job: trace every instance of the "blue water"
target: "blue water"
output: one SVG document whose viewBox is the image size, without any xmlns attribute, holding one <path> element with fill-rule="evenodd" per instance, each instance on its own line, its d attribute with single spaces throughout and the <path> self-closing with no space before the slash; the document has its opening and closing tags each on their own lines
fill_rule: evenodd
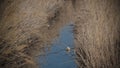
<svg viewBox="0 0 120 68">
<path fill-rule="evenodd" d="M 60 35 L 53 43 L 50 47 L 46 48 L 46 52 L 45 55 L 40 56 L 40 68 L 77 68 L 77 66 L 75 62 L 74 49 L 70 49 L 72 50 L 69 52 L 66 51 L 66 47 L 70 46 L 68 47 L 73 48 L 74 48 L 74 43 L 73 28 L 74 26 L 71 24 L 67 24 L 67 25 L 63 27 L 60 31 Z"/>
</svg>

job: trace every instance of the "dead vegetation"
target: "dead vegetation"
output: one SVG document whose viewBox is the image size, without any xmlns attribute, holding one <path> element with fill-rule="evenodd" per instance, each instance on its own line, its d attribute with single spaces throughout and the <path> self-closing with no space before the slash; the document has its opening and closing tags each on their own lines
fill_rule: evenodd
<svg viewBox="0 0 120 68">
<path fill-rule="evenodd" d="M 46 45 L 50 44 L 50 41 L 52 41 L 52 39 L 58 36 L 59 30 L 63 25 L 71 20 L 69 16 L 72 13 L 66 13 L 70 7 L 71 4 L 70 4 L 68 0 L 67 2 L 63 0 L 33 0 L 4 0 L 3 4 L 2 2 L 0 8 L 3 11 L 1 11 L 0 30 L 0 67 L 5 68 L 33 68 L 37 67 L 36 63 L 34 62 L 35 60 L 35 56 L 42 53 L 43 52 Z M 66 16 L 68 18 L 63 18 Z"/>
<path fill-rule="evenodd" d="M 119 24 L 120 19 L 119 10 L 120 12 L 119 3 L 120 5 L 119 0 L 33 0 L 5 0 L 1 3 L 0 8 L 0 67 L 5 68 L 35 68 L 36 64 L 34 61 L 34 56 L 38 55 L 38 52 L 40 52 L 39 54 L 43 52 L 46 45 L 50 44 L 50 41 L 54 38 L 58 36 L 58 32 L 61 27 L 65 24 L 71 21 L 75 21 L 75 27 L 74 34 L 75 32 L 76 51 L 77 61 L 79 68 L 119 68 L 120 66 L 120 57 L 119 59 L 120 53 L 120 40 L 119 42 L 120 35 L 119 37 L 120 31 L 120 22 Z"/>
<path fill-rule="evenodd" d="M 120 8 L 120 4 L 119 0 L 77 0 L 75 8 L 76 9 L 75 30 L 76 48 L 77 61 L 79 66 L 79 68 L 120 68 L 120 34 L 120 15 L 119 16 Z"/>
</svg>

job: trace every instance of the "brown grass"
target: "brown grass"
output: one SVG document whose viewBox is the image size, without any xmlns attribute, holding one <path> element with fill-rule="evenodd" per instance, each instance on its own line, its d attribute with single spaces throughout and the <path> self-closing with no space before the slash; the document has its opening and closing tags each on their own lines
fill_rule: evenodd
<svg viewBox="0 0 120 68">
<path fill-rule="evenodd" d="M 120 18 L 120 14 L 119 16 L 120 9 L 119 0 L 33 0 L 4 0 L 0 5 L 0 57 L 0 67 L 5 68 L 35 68 L 36 66 L 35 60 L 34 57 L 40 52 L 39 54 L 44 51 L 45 46 L 49 44 L 52 40 L 54 38 L 58 36 L 59 30 L 62 26 L 71 21 L 75 21 L 75 29 L 74 34 L 75 32 L 76 53 L 78 66 L 80 68 L 120 68 L 120 57 L 119 59 L 120 53 L 120 40 L 119 42 L 120 34 L 120 22 L 119 24 Z"/>
<path fill-rule="evenodd" d="M 119 0 L 85 0 L 77 0 L 75 8 L 76 8 L 76 21 L 75 28 L 76 50 L 77 60 L 79 67 L 80 68 L 120 68 L 120 52 L 119 54 L 120 48 L 120 29 L 120 17 L 119 13 L 120 11 L 119 6 L 120 8 L 119 1 Z M 79 4 L 79 8 L 78 6 Z"/>
<path fill-rule="evenodd" d="M 58 36 L 59 30 L 61 27 L 72 19 L 70 16 L 71 12 L 67 13 L 68 9 L 71 8 L 71 5 L 68 0 L 67 2 L 63 0 L 25 0 L 3 0 L 5 1 L 1 3 L 0 8 L 2 10 L 0 16 L 2 16 L 0 20 L 0 67 L 5 68 L 35 68 L 36 66 L 35 60 L 34 58 L 39 52 L 40 50 L 40 53 L 43 52 L 44 47 L 49 44 L 52 40 L 54 38 Z M 46 25 L 50 25 L 49 27 Z"/>
</svg>

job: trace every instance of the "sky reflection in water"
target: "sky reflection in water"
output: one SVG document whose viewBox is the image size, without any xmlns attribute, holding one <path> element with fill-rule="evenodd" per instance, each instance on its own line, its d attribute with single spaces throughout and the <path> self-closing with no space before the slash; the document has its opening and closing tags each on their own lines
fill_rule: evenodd
<svg viewBox="0 0 120 68">
<path fill-rule="evenodd" d="M 74 48 L 74 41 L 73 30 L 73 26 L 74 28 L 73 24 L 69 24 L 65 26 L 61 29 L 60 34 L 60 35 L 57 39 L 57 41 L 53 41 L 55 42 L 50 46 L 52 47 L 48 48 L 46 53 L 45 54 L 47 55 L 41 56 L 40 57 L 40 61 L 39 62 L 40 64 L 40 68 L 77 68 L 77 66 L 74 59 L 75 58 L 74 54 L 74 50 L 72 49 L 70 52 L 66 52 L 66 47 L 70 46 L 68 47 L 73 48 Z"/>
</svg>

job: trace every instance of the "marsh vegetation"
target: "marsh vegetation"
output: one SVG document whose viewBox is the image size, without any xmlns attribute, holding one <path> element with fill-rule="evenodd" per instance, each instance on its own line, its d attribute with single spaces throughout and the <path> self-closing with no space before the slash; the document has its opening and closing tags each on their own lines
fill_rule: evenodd
<svg viewBox="0 0 120 68">
<path fill-rule="evenodd" d="M 120 22 L 120 14 L 119 16 L 120 8 L 120 1 L 118 0 L 0 0 L 0 68 L 35 68 L 38 66 L 36 62 L 36 56 L 40 55 L 40 54 L 44 53 L 44 49 L 49 45 L 51 45 L 52 40 L 59 36 L 59 32 L 62 27 L 71 21 L 74 22 L 74 27 L 73 31 L 74 37 L 75 47 L 75 51 L 77 66 L 80 68 L 120 68 Z"/>
</svg>

